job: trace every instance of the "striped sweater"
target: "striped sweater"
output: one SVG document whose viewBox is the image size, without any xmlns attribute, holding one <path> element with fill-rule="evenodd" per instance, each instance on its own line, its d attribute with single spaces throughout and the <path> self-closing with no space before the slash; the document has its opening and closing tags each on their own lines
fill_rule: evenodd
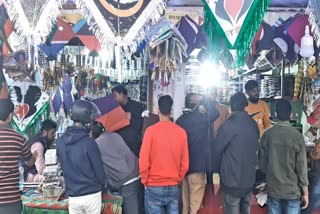
<svg viewBox="0 0 320 214">
<path fill-rule="evenodd" d="M 27 161 L 31 159 L 32 155 L 26 143 L 25 138 L 21 135 L 17 133 L 10 127 L 6 125 L 1 125 L 0 128 L 0 204 L 8 204 L 18 202 L 21 200 L 19 189 L 19 160 L 22 158 Z"/>
</svg>

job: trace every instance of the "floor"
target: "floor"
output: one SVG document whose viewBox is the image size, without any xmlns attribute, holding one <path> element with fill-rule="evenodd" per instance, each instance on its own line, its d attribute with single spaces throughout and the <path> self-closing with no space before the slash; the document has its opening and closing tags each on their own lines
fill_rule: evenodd
<svg viewBox="0 0 320 214">
<path fill-rule="evenodd" d="M 220 185 L 209 186 L 208 184 L 207 188 L 206 193 L 204 200 L 204 207 L 201 209 L 200 209 L 198 213 L 201 214 L 207 214 L 212 213 L 219 214 L 223 214 L 223 211 L 221 197 L 219 186 Z M 252 198 L 252 202 L 251 213 L 256 214 L 265 214 L 267 213 L 267 209 L 266 208 L 262 208 L 257 204 L 254 195 Z"/>
<path fill-rule="evenodd" d="M 199 210 L 198 214 L 213 214 L 211 213 L 218 214 L 223 214 L 223 211 L 221 197 L 219 186 L 220 185 L 209 186 L 208 184 L 204 200 L 204 206 L 203 208 Z M 256 200 L 254 196 L 252 196 L 251 207 L 251 213 L 254 214 L 267 214 L 267 207 L 260 207 L 256 202 Z M 320 214 L 320 210 L 317 211 L 312 214 Z"/>
</svg>

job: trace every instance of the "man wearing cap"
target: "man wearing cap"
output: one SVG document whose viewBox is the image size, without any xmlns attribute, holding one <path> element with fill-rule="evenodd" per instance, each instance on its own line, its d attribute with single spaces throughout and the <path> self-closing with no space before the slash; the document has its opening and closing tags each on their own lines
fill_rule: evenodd
<svg viewBox="0 0 320 214">
<path fill-rule="evenodd" d="M 94 140 L 89 135 L 91 127 L 93 121 L 101 115 L 97 107 L 91 102 L 83 100 L 76 100 L 71 107 L 71 118 L 74 122 L 74 125 L 69 127 L 62 137 L 57 140 L 57 154 L 62 170 L 66 186 L 66 192 L 69 199 L 69 214 L 101 214 L 102 198 L 102 191 L 104 188 L 106 179 L 102 161 L 98 147 Z"/>
<path fill-rule="evenodd" d="M 265 130 L 271 127 L 270 117 L 270 115 L 269 110 L 267 104 L 263 101 L 259 99 L 260 93 L 260 88 L 256 80 L 249 80 L 245 85 L 246 94 L 248 95 L 248 105 L 247 109 L 246 109 L 249 115 L 257 122 L 259 129 L 260 133 L 260 137 L 261 137 Z"/>
</svg>

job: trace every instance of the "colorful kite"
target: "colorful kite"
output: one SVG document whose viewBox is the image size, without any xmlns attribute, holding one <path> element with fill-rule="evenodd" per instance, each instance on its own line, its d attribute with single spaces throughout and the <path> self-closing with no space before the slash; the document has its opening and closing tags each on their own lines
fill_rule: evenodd
<svg viewBox="0 0 320 214">
<path fill-rule="evenodd" d="M 95 0 L 91 1 L 83 0 L 75 0 L 76 4 L 82 9 L 89 25 L 93 30 L 101 45 L 108 50 L 116 44 L 124 49 L 128 57 L 135 52 L 139 44 L 144 38 L 145 25 L 151 20 L 155 22 L 160 19 L 166 7 L 165 0 Z"/>
</svg>

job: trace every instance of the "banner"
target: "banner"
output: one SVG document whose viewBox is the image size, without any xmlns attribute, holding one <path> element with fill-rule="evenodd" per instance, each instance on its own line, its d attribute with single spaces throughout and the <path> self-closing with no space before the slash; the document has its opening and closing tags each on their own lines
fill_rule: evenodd
<svg viewBox="0 0 320 214">
<path fill-rule="evenodd" d="M 219 56 L 221 52 L 228 48 L 237 50 L 237 62 L 238 66 L 243 65 L 245 56 L 248 54 L 252 40 L 258 30 L 271 0 L 236 0 L 238 1 L 230 0 L 203 0 L 205 7 L 205 15 L 204 28 L 207 32 L 209 38 L 209 42 L 212 46 L 211 51 Z"/>
</svg>

